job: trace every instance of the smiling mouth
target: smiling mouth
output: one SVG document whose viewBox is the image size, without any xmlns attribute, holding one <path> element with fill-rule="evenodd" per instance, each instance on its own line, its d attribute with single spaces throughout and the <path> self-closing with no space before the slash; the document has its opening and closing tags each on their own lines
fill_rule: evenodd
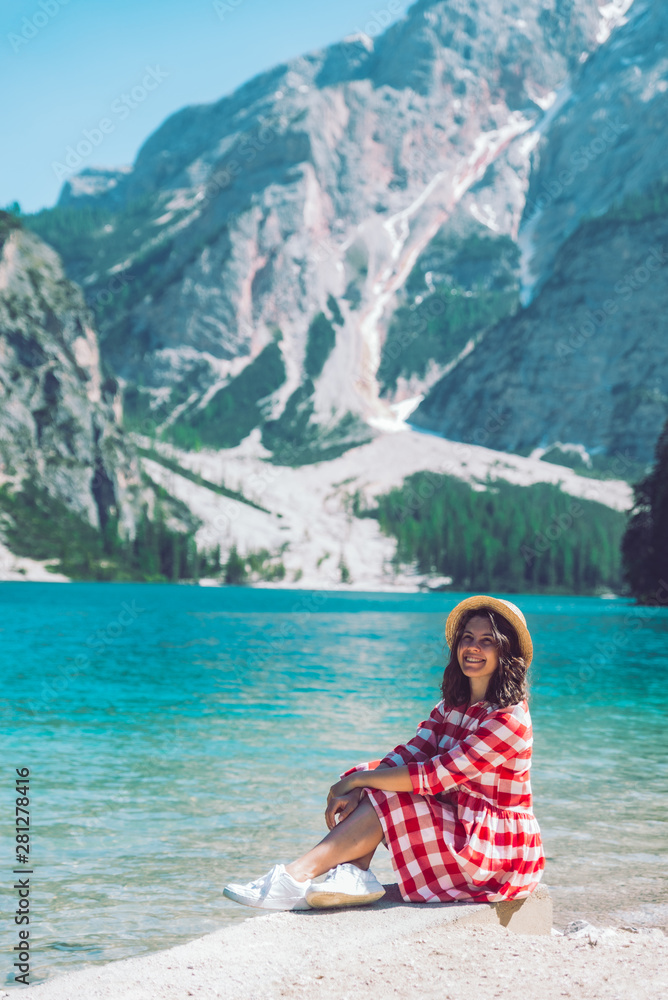
<svg viewBox="0 0 668 1000">
<path fill-rule="evenodd" d="M 485 661 L 481 658 L 475 658 L 465 657 L 464 660 L 467 663 L 471 664 L 475 664 L 484 663 Z"/>
</svg>

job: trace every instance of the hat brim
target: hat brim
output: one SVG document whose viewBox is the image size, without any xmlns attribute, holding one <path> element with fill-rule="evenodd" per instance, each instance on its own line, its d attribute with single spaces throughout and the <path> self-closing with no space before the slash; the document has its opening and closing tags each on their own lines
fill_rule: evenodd
<svg viewBox="0 0 668 1000">
<path fill-rule="evenodd" d="M 484 595 L 476 595 L 461 601 L 450 613 L 446 621 L 445 632 L 446 641 L 451 650 L 453 641 L 460 621 L 463 615 L 470 611 L 487 607 L 499 613 L 513 626 L 517 634 L 521 653 L 527 667 L 531 664 L 533 656 L 533 644 L 524 617 L 519 609 L 508 601 Z"/>
</svg>

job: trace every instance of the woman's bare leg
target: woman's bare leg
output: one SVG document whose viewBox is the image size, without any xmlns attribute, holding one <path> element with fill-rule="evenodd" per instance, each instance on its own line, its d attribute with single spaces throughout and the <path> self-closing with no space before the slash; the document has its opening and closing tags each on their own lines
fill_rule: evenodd
<svg viewBox="0 0 668 1000">
<path fill-rule="evenodd" d="M 350 863 L 351 863 L 362 869 L 367 870 L 369 867 L 373 858 L 375 851 L 375 849 L 357 859 L 352 859 Z"/>
<path fill-rule="evenodd" d="M 323 840 L 308 852 L 285 867 L 287 872 L 299 882 L 315 878 L 340 864 L 348 862 L 354 863 L 361 868 L 368 868 L 374 852 L 383 837 L 383 830 L 375 811 L 368 799 L 364 799 L 350 815 L 330 831 Z"/>
</svg>

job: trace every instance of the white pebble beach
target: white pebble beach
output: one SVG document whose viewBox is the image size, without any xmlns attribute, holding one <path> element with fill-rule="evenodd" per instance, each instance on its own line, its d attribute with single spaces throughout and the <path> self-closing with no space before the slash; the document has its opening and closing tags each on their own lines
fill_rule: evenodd
<svg viewBox="0 0 668 1000">
<path fill-rule="evenodd" d="M 484 1000 L 521 995 L 527 1000 L 561 1000 L 564 996 L 585 1000 L 654 1000 L 668 996 L 668 939 L 660 928 L 596 928 L 584 922 L 569 925 L 564 934 L 519 934 L 499 925 L 480 926 L 473 904 L 408 904 L 384 900 L 371 907 L 345 910 L 265 913 L 167 950 L 63 974 L 23 991 L 39 1000 L 181 1000 L 189 997 L 258 1000 L 294 997 L 379 1000 L 389 997 L 418 997 L 422 1000 Z"/>
</svg>

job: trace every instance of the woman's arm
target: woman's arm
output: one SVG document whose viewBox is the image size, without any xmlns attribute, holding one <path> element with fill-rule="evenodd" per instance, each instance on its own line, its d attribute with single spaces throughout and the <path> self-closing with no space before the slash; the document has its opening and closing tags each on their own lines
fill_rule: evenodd
<svg viewBox="0 0 668 1000">
<path fill-rule="evenodd" d="M 348 792 L 354 788 L 373 788 L 388 791 L 412 791 L 413 787 L 409 774 L 408 765 L 385 767 L 381 766 L 371 771 L 356 772 L 339 781 L 332 789 L 336 789 L 344 783 L 348 783 Z"/>
<path fill-rule="evenodd" d="M 358 805 L 364 788 L 374 788 L 390 791 L 413 791 L 413 787 L 408 771 L 408 766 L 379 767 L 374 770 L 357 771 L 347 775 L 334 784 L 329 791 L 325 816 L 328 828 L 331 830 L 337 822 L 337 814 L 341 823 Z"/>
<path fill-rule="evenodd" d="M 334 824 L 336 814 L 348 815 L 359 802 L 357 797 L 354 806 L 346 808 L 357 788 L 375 788 L 386 791 L 405 792 L 428 796 L 446 792 L 456 786 L 479 780 L 484 773 L 516 760 L 528 761 L 531 754 L 531 727 L 523 711 L 516 712 L 511 709 L 495 711 L 468 737 L 443 754 L 434 756 L 425 761 L 414 762 L 401 766 L 380 766 L 373 770 L 365 770 L 349 773 L 330 788 L 326 815 Z"/>
<path fill-rule="evenodd" d="M 379 762 L 374 761 L 364 765 L 359 765 L 345 772 L 340 781 L 330 788 L 325 815 L 329 830 L 338 822 L 346 818 L 358 805 L 365 787 L 389 791 L 414 791 L 406 764 L 429 760 L 437 749 L 445 713 L 443 702 L 439 702 L 432 711 L 429 718 L 420 723 L 413 739 L 408 743 L 399 745 Z"/>
</svg>

